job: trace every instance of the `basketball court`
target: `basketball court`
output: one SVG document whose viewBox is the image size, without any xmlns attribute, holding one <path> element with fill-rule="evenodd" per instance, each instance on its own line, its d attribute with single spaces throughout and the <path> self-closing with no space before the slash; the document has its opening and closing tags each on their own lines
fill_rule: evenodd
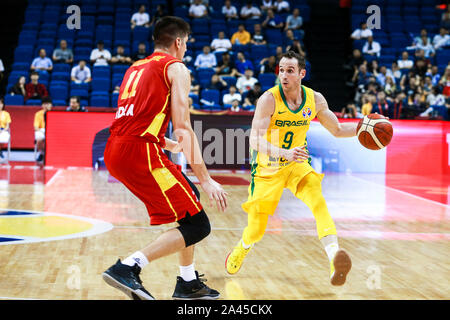
<svg viewBox="0 0 450 320">
<path fill-rule="evenodd" d="M 323 181 L 323 192 L 338 231 L 341 246 L 348 251 L 352 259 L 353 267 L 344 286 L 335 288 L 329 284 L 329 264 L 316 235 L 315 222 L 310 210 L 286 190 L 274 216 L 270 218 L 267 233 L 248 256 L 240 272 L 233 276 L 227 274 L 224 263 L 226 255 L 238 241 L 247 222 L 247 216 L 240 206 L 246 199 L 250 175 L 249 171 L 212 170 L 212 176 L 223 185 L 229 195 L 229 208 L 224 214 L 203 202 L 211 221 L 212 229 L 211 235 L 197 246 L 195 264 L 200 274 L 204 273 L 209 285 L 219 291 L 222 299 L 445 299 L 450 295 L 448 272 L 450 265 L 450 190 L 448 180 L 428 178 L 410 175 L 383 174 L 327 173 Z M 96 171 L 87 167 L 42 167 L 24 163 L 11 163 L 0 168 L 1 213 L 0 218 L 0 260 L 6 262 L 1 264 L 0 282 L 9 284 L 0 288 L 0 299 L 128 299 L 125 295 L 107 286 L 100 274 L 120 257 L 124 258 L 136 249 L 154 240 L 166 227 L 149 226 L 145 206 L 105 170 Z M 174 255 L 150 263 L 141 275 L 144 284 L 156 299 L 171 299 L 178 271 L 178 258 Z"/>
</svg>

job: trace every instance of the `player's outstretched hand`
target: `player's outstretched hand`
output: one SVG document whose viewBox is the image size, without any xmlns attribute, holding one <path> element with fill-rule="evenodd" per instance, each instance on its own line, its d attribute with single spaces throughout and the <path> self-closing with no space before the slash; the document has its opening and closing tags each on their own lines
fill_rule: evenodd
<svg viewBox="0 0 450 320">
<path fill-rule="evenodd" d="M 210 208 L 213 204 L 213 201 L 215 201 L 217 206 L 218 210 L 223 212 L 226 210 L 227 206 L 227 192 L 223 189 L 221 185 L 211 178 L 208 181 L 201 184 L 202 188 L 208 196 L 209 200 Z"/>
<path fill-rule="evenodd" d="M 288 150 L 285 150 L 283 155 L 281 156 L 284 158 L 289 161 L 293 161 L 302 162 L 308 160 L 309 156 L 308 152 L 304 146 L 300 147 L 296 147 Z"/>
</svg>

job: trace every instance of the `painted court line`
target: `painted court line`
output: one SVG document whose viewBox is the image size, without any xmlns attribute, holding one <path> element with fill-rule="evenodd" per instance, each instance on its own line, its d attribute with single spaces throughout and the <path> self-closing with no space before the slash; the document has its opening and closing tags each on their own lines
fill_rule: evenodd
<svg viewBox="0 0 450 320">
<path fill-rule="evenodd" d="M 49 186 L 53 184 L 58 176 L 64 171 L 62 169 L 58 169 L 57 171 L 50 179 L 46 184 L 46 186 Z"/>
</svg>

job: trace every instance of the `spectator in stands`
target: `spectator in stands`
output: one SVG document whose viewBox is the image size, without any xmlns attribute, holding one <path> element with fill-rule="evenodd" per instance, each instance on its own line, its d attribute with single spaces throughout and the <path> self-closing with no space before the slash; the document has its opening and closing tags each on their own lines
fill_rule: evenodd
<svg viewBox="0 0 450 320">
<path fill-rule="evenodd" d="M 160 4 L 159 3 L 156 7 L 156 9 L 155 13 L 152 18 L 150 25 L 150 26 L 154 25 L 163 17 L 167 15 L 165 9 L 164 5 Z"/>
<path fill-rule="evenodd" d="M 24 76 L 20 76 L 18 80 L 10 90 L 9 94 L 10 93 L 12 95 L 21 95 L 25 97 L 26 95 L 26 91 L 25 87 L 26 81 L 26 77 Z"/>
<path fill-rule="evenodd" d="M 378 58 L 380 56 L 381 48 L 380 44 L 376 41 L 374 41 L 372 36 L 367 37 L 367 41 L 364 45 L 362 49 L 363 54 Z"/>
<path fill-rule="evenodd" d="M 73 61 L 73 53 L 71 49 L 67 47 L 67 41 L 65 40 L 61 40 L 60 43 L 60 48 L 54 50 L 52 58 L 55 63 L 64 63 L 71 64 Z"/>
<path fill-rule="evenodd" d="M 36 112 L 34 118 L 34 122 L 35 140 L 38 153 L 37 152 L 37 157 L 36 161 L 41 163 L 44 159 L 45 149 L 45 139 L 46 117 L 46 113 L 51 111 L 53 105 L 50 97 L 46 97 L 42 99 L 42 108 L 40 111 Z"/>
<path fill-rule="evenodd" d="M 251 0 L 250 0 L 246 2 L 246 5 L 241 8 L 240 15 L 241 19 L 257 19 L 261 17 L 261 11 L 255 6 L 253 6 L 253 4 Z"/>
<path fill-rule="evenodd" d="M 284 23 L 280 16 L 275 14 L 273 10 L 271 9 L 270 8 L 267 12 L 267 16 L 265 20 L 262 22 L 262 26 L 263 28 L 280 29 L 280 30 L 283 29 L 284 25 Z"/>
<path fill-rule="evenodd" d="M 277 65 L 276 58 L 274 55 L 270 55 L 272 56 L 264 58 L 260 61 L 260 73 L 273 73 L 275 74 L 277 70 Z"/>
<path fill-rule="evenodd" d="M 235 45 L 245 45 L 249 43 L 251 39 L 251 36 L 249 32 L 245 29 L 245 25 L 243 24 L 239 24 L 238 29 L 232 36 L 231 41 L 232 44 Z"/>
<path fill-rule="evenodd" d="M 222 8 L 222 13 L 228 21 L 229 20 L 233 19 L 237 19 L 239 18 L 236 7 L 232 5 L 230 0 L 226 0 L 224 3 L 224 5 Z"/>
<path fill-rule="evenodd" d="M 150 16 L 146 11 L 146 6 L 142 4 L 139 8 L 137 12 L 132 15 L 130 23 L 131 23 L 131 29 L 134 29 L 136 26 L 141 27 L 150 27 Z"/>
<path fill-rule="evenodd" d="M 97 44 L 97 48 L 92 50 L 90 57 L 91 63 L 94 66 L 108 66 L 108 64 L 111 59 L 111 54 L 108 50 L 104 48 L 104 42 L 102 41 L 98 41 Z"/>
<path fill-rule="evenodd" d="M 227 104 L 231 105 L 235 100 L 239 102 L 237 103 L 241 103 L 242 99 L 242 98 L 241 94 L 237 92 L 237 90 L 236 86 L 232 85 L 231 85 L 229 89 L 229 92 L 224 95 L 223 98 L 223 103 L 224 105 Z"/>
<path fill-rule="evenodd" d="M 386 93 L 383 91 L 381 91 L 377 93 L 377 101 L 373 106 L 372 113 L 377 113 L 387 117 L 391 117 L 393 112 L 393 106 L 392 101 L 391 101 L 386 98 Z"/>
<path fill-rule="evenodd" d="M 290 5 L 288 1 L 284 0 L 275 0 L 274 7 L 274 11 L 278 13 L 286 13 L 290 12 Z"/>
<path fill-rule="evenodd" d="M 366 22 L 362 22 L 360 25 L 360 27 L 361 28 L 355 29 L 351 35 L 351 39 L 355 40 L 366 39 L 373 36 L 373 32 L 369 29 L 367 28 L 367 24 Z"/>
<path fill-rule="evenodd" d="M 216 74 L 223 76 L 229 76 L 234 77 L 238 74 L 235 64 L 231 58 L 229 53 L 227 52 L 226 52 L 222 54 L 222 58 L 217 67 L 215 68 Z"/>
<path fill-rule="evenodd" d="M 132 61 L 131 57 L 125 55 L 124 51 L 124 47 L 122 45 L 118 45 L 116 51 L 116 55 L 112 57 L 110 61 L 112 63 L 110 64 L 123 65 L 129 65 L 133 62 Z"/>
<path fill-rule="evenodd" d="M 194 65 L 197 68 L 213 68 L 217 66 L 217 61 L 216 56 L 212 53 L 210 52 L 211 50 L 209 46 L 204 46 L 203 48 L 203 52 L 197 56 Z"/>
<path fill-rule="evenodd" d="M 224 31 L 220 31 L 218 34 L 218 38 L 215 38 L 211 43 L 211 49 L 215 52 L 223 52 L 231 50 L 232 46 L 230 39 L 226 38 L 225 37 L 225 33 Z"/>
<path fill-rule="evenodd" d="M 34 71 L 38 72 L 40 74 L 45 74 L 49 72 L 53 69 L 53 64 L 50 58 L 46 57 L 46 50 L 42 48 L 39 51 L 39 57 L 36 57 L 33 61 L 31 65 L 31 70 Z"/>
<path fill-rule="evenodd" d="M 421 33 L 421 35 L 415 42 L 415 48 L 424 50 L 424 55 L 426 58 L 433 57 L 435 54 L 435 50 L 433 45 L 432 44 L 430 37 L 428 37 L 427 32 L 424 28 Z"/>
<path fill-rule="evenodd" d="M 0 97 L 0 144 L 6 144 L 9 142 L 10 138 L 10 134 L 9 129 L 11 121 L 10 113 L 3 109 L 5 106 L 3 97 Z M 0 145 L 0 163 L 2 163 L 6 160 L 3 155 L 3 153 Z"/>
<path fill-rule="evenodd" d="M 427 107 L 425 103 L 422 98 L 420 93 L 416 93 L 408 96 L 407 103 L 407 111 L 408 115 L 407 117 L 412 119 L 417 116 L 421 113 L 426 110 Z"/>
<path fill-rule="evenodd" d="M 202 3 L 202 0 L 196 0 L 190 5 L 189 12 L 189 17 L 194 18 L 192 19 L 204 18 L 208 16 L 208 10 L 206 6 Z"/>
<path fill-rule="evenodd" d="M 277 46 L 276 49 L 275 55 L 277 63 L 278 65 L 282 57 L 284 52 L 283 51 L 283 47 L 281 46 Z"/>
<path fill-rule="evenodd" d="M 262 12 L 266 14 L 267 12 L 267 10 L 271 9 L 273 10 L 275 8 L 272 0 L 262 0 L 261 3 L 260 8 Z"/>
<path fill-rule="evenodd" d="M 286 32 L 285 42 L 286 48 L 286 52 L 291 51 L 293 51 L 299 54 L 303 57 L 307 56 L 306 55 L 306 54 L 302 47 L 301 43 L 299 39 L 295 38 L 293 31 L 289 28 Z"/>
<path fill-rule="evenodd" d="M 431 78 L 432 86 L 436 86 L 440 83 L 439 82 L 441 76 L 439 73 L 438 67 L 430 64 L 427 71 L 426 76 L 428 76 Z"/>
<path fill-rule="evenodd" d="M 195 78 L 193 73 L 191 71 L 190 73 L 191 85 L 190 90 L 190 94 L 193 94 L 198 96 L 200 91 L 200 86 L 198 82 Z"/>
<path fill-rule="evenodd" d="M 210 83 L 208 87 L 208 89 L 212 89 L 216 90 L 221 91 L 227 88 L 227 82 L 222 79 L 223 78 L 216 74 L 215 74 L 213 75 L 212 75 Z"/>
<path fill-rule="evenodd" d="M 379 71 L 377 75 L 376 76 L 377 82 L 381 85 L 379 86 L 384 87 L 386 83 L 386 79 L 389 75 L 386 66 L 382 65 L 383 66 L 379 67 Z"/>
<path fill-rule="evenodd" d="M 417 49 L 415 55 L 415 60 L 413 68 L 413 72 L 421 77 L 425 77 L 426 72 L 427 72 L 429 61 L 425 56 L 424 50 L 422 49 Z"/>
<path fill-rule="evenodd" d="M 448 4 L 447 9 L 443 14 L 442 12 L 440 26 L 446 28 L 446 29 L 450 29 L 450 4 L 449 6 Z"/>
<path fill-rule="evenodd" d="M 92 80 L 91 76 L 91 72 L 88 66 L 86 66 L 86 61 L 84 60 L 80 60 L 77 66 L 74 66 L 71 71 L 71 81 L 75 82 L 77 84 L 84 83 L 88 83 Z"/>
<path fill-rule="evenodd" d="M 442 94 L 446 96 L 446 97 L 450 97 L 450 66 L 447 66 L 447 67 L 444 74 L 439 82 L 439 85 L 442 89 Z"/>
<path fill-rule="evenodd" d="M 250 41 L 251 44 L 256 45 L 266 45 L 267 43 L 267 42 L 263 33 L 262 34 L 262 29 L 261 24 L 255 24 L 254 27 L 254 32 Z"/>
<path fill-rule="evenodd" d="M 239 76 L 245 75 L 244 74 L 247 69 L 254 70 L 254 67 L 251 61 L 250 60 L 246 60 L 246 58 L 243 52 L 238 52 L 237 55 L 237 60 L 235 64 Z"/>
<path fill-rule="evenodd" d="M 368 83 L 369 77 L 373 75 L 369 72 L 368 72 L 366 64 L 361 64 L 358 70 L 355 70 L 355 72 L 352 80 L 355 84 L 357 86 L 366 86 Z"/>
<path fill-rule="evenodd" d="M 393 97 L 397 92 L 397 87 L 394 80 L 393 81 L 393 77 L 388 75 L 386 78 L 384 88 L 384 92 L 389 96 Z"/>
<path fill-rule="evenodd" d="M 146 45 L 144 42 L 140 42 L 138 45 L 138 50 L 132 57 L 132 61 L 133 63 L 139 60 L 144 59 L 148 56 L 149 56 L 149 53 L 147 51 Z"/>
<path fill-rule="evenodd" d="M 361 111 L 364 116 L 369 114 L 372 113 L 373 105 L 376 101 L 376 97 L 375 95 L 365 94 L 362 99 L 363 103 L 361 110 Z"/>
<path fill-rule="evenodd" d="M 360 50 L 358 49 L 354 49 L 352 55 L 348 64 L 348 68 L 354 71 L 358 70 L 359 66 L 365 62 L 366 61 L 362 55 Z"/>
<path fill-rule="evenodd" d="M 445 28 L 441 27 L 440 30 L 439 34 L 435 35 L 432 42 L 433 46 L 435 50 L 439 50 L 443 48 L 443 47 L 447 47 L 450 46 L 450 35 L 448 34 L 448 30 Z"/>
<path fill-rule="evenodd" d="M 300 11 L 298 8 L 294 8 L 293 12 L 287 17 L 285 26 L 285 30 L 291 29 L 294 30 L 300 30 L 303 24 L 303 19 L 300 15 Z"/>
<path fill-rule="evenodd" d="M 255 84 L 255 83 L 259 81 L 257 79 L 253 77 L 253 70 L 249 69 L 248 68 L 245 72 L 243 76 L 239 77 L 236 83 L 236 88 L 240 91 L 241 95 L 253 88 Z"/>
<path fill-rule="evenodd" d="M 252 106 L 256 106 L 256 104 L 259 98 L 263 93 L 262 91 L 261 84 L 258 82 L 257 81 L 254 85 L 254 87 L 248 91 L 246 96 L 244 100 L 243 106 L 245 107 Z"/>
<path fill-rule="evenodd" d="M 39 75 L 37 72 L 33 71 L 30 76 L 31 82 L 25 85 L 26 92 L 26 96 L 24 97 L 24 101 L 26 101 L 30 99 L 43 99 L 43 98 L 48 96 L 48 92 L 46 87 L 43 83 L 39 83 Z"/>
<path fill-rule="evenodd" d="M 393 103 L 393 117 L 389 119 L 398 119 L 405 118 L 405 111 L 404 107 L 406 96 L 403 92 L 399 92 L 395 97 Z"/>
<path fill-rule="evenodd" d="M 81 106 L 81 101 L 79 96 L 71 96 L 69 101 L 69 105 L 66 109 L 66 111 L 73 112 L 85 112 L 88 110 L 83 106 Z"/>
<path fill-rule="evenodd" d="M 353 119 L 358 118 L 363 118 L 363 114 L 358 112 L 355 104 L 351 102 L 346 105 L 346 107 L 343 107 L 341 111 L 341 118 L 349 118 Z"/>
<path fill-rule="evenodd" d="M 389 70 L 389 74 L 392 75 L 393 79 L 395 83 L 399 83 L 401 79 L 402 75 L 402 74 L 398 65 L 397 62 L 393 61 L 391 65 L 391 69 Z"/>
<path fill-rule="evenodd" d="M 409 60 L 409 55 L 407 51 L 403 51 L 402 54 L 402 58 L 397 62 L 400 69 L 410 69 L 414 66 L 414 62 L 410 59 Z"/>
</svg>

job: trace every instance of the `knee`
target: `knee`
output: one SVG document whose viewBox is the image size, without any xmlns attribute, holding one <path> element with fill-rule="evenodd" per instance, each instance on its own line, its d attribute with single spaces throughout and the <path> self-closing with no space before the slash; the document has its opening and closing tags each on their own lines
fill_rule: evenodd
<svg viewBox="0 0 450 320">
<path fill-rule="evenodd" d="M 186 247 L 198 243 L 209 235 L 211 231 L 211 226 L 208 218 L 205 212 L 203 210 L 193 216 L 188 216 L 184 218 L 179 221 L 180 226 L 178 228 L 182 235 L 185 241 Z"/>
</svg>

